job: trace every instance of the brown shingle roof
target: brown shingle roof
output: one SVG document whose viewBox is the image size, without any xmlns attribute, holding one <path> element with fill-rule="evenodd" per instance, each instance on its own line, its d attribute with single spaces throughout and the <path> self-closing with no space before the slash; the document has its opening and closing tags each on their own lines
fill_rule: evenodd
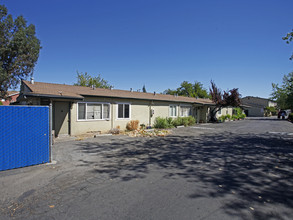
<svg viewBox="0 0 293 220">
<path fill-rule="evenodd" d="M 19 94 L 19 91 L 8 91 L 8 96 Z"/>
<path fill-rule="evenodd" d="M 135 99 L 150 100 L 167 101 L 178 102 L 195 103 L 212 105 L 214 103 L 208 99 L 195 98 L 169 95 L 159 94 L 154 95 L 153 93 L 134 92 L 123 90 L 118 90 L 114 89 L 112 90 L 108 89 L 98 88 L 93 89 L 89 87 L 78 86 L 59 84 L 36 82 L 32 84 L 28 81 L 23 81 L 23 83 L 32 91 L 28 94 L 35 96 L 46 95 L 44 96 L 65 97 L 75 98 L 78 99 L 83 98 L 83 96 L 88 96 L 109 97 L 124 98 Z"/>
</svg>

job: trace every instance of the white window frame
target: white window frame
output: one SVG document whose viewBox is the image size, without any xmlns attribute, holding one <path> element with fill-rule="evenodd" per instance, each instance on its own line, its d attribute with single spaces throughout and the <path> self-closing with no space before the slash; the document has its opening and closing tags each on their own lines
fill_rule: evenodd
<svg viewBox="0 0 293 220">
<path fill-rule="evenodd" d="M 77 121 L 109 121 L 111 117 L 111 105 L 110 103 L 102 102 L 77 102 Z M 102 106 L 101 113 L 102 111 L 102 119 L 87 119 L 87 104 L 97 104 Z M 79 119 L 79 114 L 78 107 L 79 109 L 78 105 L 80 104 L 85 104 L 85 119 Z M 103 115 L 104 105 L 109 105 L 109 118 L 103 118 Z"/>
<path fill-rule="evenodd" d="M 116 119 L 119 120 L 131 120 L 131 103 L 118 102 L 117 104 L 116 102 Z M 125 115 L 125 107 L 124 107 L 125 105 L 129 105 L 129 118 L 121 118 L 117 117 L 119 116 L 119 104 L 122 104 L 123 105 L 123 115 Z"/>
<path fill-rule="evenodd" d="M 178 105 L 171 104 L 170 106 L 169 104 L 169 117 L 177 117 L 178 115 L 178 108 L 177 110 Z M 171 107 L 175 107 L 176 112 L 175 116 L 171 115 Z"/>
<path fill-rule="evenodd" d="M 179 108 L 180 114 L 179 112 L 180 117 L 187 117 L 192 116 L 192 106 L 188 105 L 180 105 L 180 110 Z M 188 108 L 186 107 L 190 108 L 190 115 L 186 116 L 184 116 L 180 113 L 183 113 L 181 112 L 181 108 Z"/>
</svg>

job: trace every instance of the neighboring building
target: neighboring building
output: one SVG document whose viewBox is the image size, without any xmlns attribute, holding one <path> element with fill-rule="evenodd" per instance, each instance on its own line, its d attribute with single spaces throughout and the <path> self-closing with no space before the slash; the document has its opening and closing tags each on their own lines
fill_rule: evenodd
<svg viewBox="0 0 293 220">
<path fill-rule="evenodd" d="M 64 135 L 77 135 L 89 132 L 106 132 L 113 128 L 119 127 L 122 129 L 126 128 L 127 123 L 131 120 L 139 120 L 139 123 L 148 126 L 152 126 L 156 117 L 180 117 L 192 115 L 196 118 L 197 122 L 207 122 L 210 108 L 213 104 L 212 100 L 178 96 L 139 92 L 120 90 L 96 88 L 57 84 L 45 83 L 30 81 L 22 81 L 21 90 L 18 100 L 18 104 L 35 105 L 48 105 L 52 104 L 53 114 L 53 128 L 55 136 Z"/>
<path fill-rule="evenodd" d="M 228 113 L 231 117 L 233 113 L 233 107 L 223 107 L 225 108 L 220 108 L 222 109 L 218 111 L 216 117 L 218 118 L 224 115 L 228 115 Z"/>
<path fill-rule="evenodd" d="M 277 105 L 277 103 L 269 99 L 262 98 L 258 97 L 248 96 L 241 99 L 241 101 L 246 115 L 252 117 L 264 117 L 265 113 L 265 108 L 268 107 L 272 107 L 270 106 L 276 107 Z"/>
<path fill-rule="evenodd" d="M 15 102 L 16 102 L 18 95 L 19 97 L 19 92 L 15 91 L 8 91 L 8 97 L 6 99 L 2 99 L 1 101 L 3 105 L 9 105 L 14 103 Z"/>
</svg>

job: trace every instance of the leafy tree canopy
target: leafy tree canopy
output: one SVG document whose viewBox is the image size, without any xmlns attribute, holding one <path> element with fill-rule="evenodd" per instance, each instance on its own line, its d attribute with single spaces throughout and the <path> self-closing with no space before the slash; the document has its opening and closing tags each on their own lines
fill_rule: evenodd
<svg viewBox="0 0 293 220">
<path fill-rule="evenodd" d="M 93 86 L 97 88 L 108 88 L 112 87 L 107 81 L 100 76 L 100 73 L 97 77 L 93 77 L 86 72 L 84 73 L 80 72 L 77 72 L 77 83 L 76 83 L 73 85 L 89 87 Z"/>
<path fill-rule="evenodd" d="M 293 29 L 292 32 L 288 33 L 287 34 L 286 36 L 282 38 L 282 39 L 286 41 L 287 45 L 288 44 L 293 40 Z M 293 60 L 293 53 L 292 56 L 291 55 L 290 60 Z"/>
<path fill-rule="evenodd" d="M 279 108 L 282 109 L 292 109 L 293 111 L 293 72 L 290 73 L 286 75 L 284 75 L 282 84 L 280 87 L 278 84 L 272 83 L 272 89 L 273 91 L 271 95 L 272 99 L 274 99 L 277 103 Z"/>
<path fill-rule="evenodd" d="M 25 79 L 33 74 L 34 67 L 37 62 L 39 56 L 39 52 L 41 48 L 40 44 L 40 40 L 35 36 L 35 26 L 31 24 L 27 26 L 27 23 L 23 16 L 18 16 L 14 21 L 12 15 L 8 14 L 8 10 L 4 5 L 0 5 L 0 97 L 3 98 L 7 97 L 8 93 L 7 92 L 9 88 L 15 89 L 22 79 Z"/>
<path fill-rule="evenodd" d="M 194 84 L 187 81 L 183 81 L 180 86 L 180 87 L 174 90 L 168 89 L 164 91 L 164 95 L 165 94 L 175 95 L 176 94 L 180 96 L 194 97 L 203 98 L 210 98 L 210 97 L 207 90 L 203 88 L 203 85 L 199 82 L 195 81 Z"/>
<path fill-rule="evenodd" d="M 210 113 L 211 119 L 211 121 L 216 121 L 216 114 L 221 108 L 228 107 L 236 107 L 240 106 L 241 102 L 241 96 L 238 91 L 238 88 L 234 88 L 230 90 L 222 92 L 220 88 L 219 89 L 213 81 L 211 81 L 211 84 L 210 93 L 212 101 L 215 103 L 215 108 L 212 108 Z"/>
</svg>

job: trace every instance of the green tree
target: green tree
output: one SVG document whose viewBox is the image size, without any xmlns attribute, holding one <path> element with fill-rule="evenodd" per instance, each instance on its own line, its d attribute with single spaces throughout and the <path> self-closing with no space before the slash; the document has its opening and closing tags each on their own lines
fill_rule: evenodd
<svg viewBox="0 0 293 220">
<path fill-rule="evenodd" d="M 284 75 L 282 84 L 280 87 L 278 84 L 272 83 L 272 89 L 273 91 L 271 95 L 272 99 L 276 101 L 280 109 L 292 109 L 293 111 L 293 72 L 290 73 L 286 75 Z"/>
<path fill-rule="evenodd" d="M 288 34 L 284 37 L 282 39 L 286 41 L 287 45 L 288 44 L 293 40 L 293 29 L 292 32 L 286 33 Z M 289 59 L 292 60 L 293 60 L 293 53 Z"/>
<path fill-rule="evenodd" d="M 180 87 L 174 90 L 170 89 L 165 90 L 164 93 L 165 94 L 175 95 L 176 94 L 180 96 L 194 97 L 203 98 L 210 98 L 210 97 L 207 90 L 203 88 L 203 85 L 199 82 L 195 81 L 194 84 L 187 81 L 183 81 L 180 85 Z"/>
<path fill-rule="evenodd" d="M 211 121 L 216 121 L 216 113 L 220 110 L 225 107 L 239 107 L 241 103 L 241 99 L 240 101 L 241 96 L 239 93 L 237 88 L 231 89 L 232 90 L 222 92 L 220 88 L 219 89 L 213 81 L 211 81 L 210 96 L 211 94 L 212 100 L 215 104 L 215 107 L 211 109 L 210 113 Z"/>
<path fill-rule="evenodd" d="M 146 85 L 143 85 L 142 92 L 147 93 L 145 86 Z"/>
<path fill-rule="evenodd" d="M 39 56 L 39 52 L 41 48 L 40 44 L 40 40 L 36 37 L 35 26 L 31 24 L 27 26 L 27 23 L 23 16 L 18 16 L 14 21 L 12 15 L 8 14 L 8 10 L 4 5 L 0 5 L 0 97 L 3 98 L 7 97 L 8 93 L 7 92 L 9 88 L 15 89 L 21 80 L 25 79 L 33 74 L 33 70 L 37 62 Z"/>
<path fill-rule="evenodd" d="M 93 86 L 97 88 L 108 88 L 112 87 L 107 81 L 100 76 L 100 73 L 97 77 L 93 77 L 86 72 L 84 73 L 79 73 L 77 70 L 77 83 L 76 83 L 73 85 L 89 87 Z"/>
</svg>

